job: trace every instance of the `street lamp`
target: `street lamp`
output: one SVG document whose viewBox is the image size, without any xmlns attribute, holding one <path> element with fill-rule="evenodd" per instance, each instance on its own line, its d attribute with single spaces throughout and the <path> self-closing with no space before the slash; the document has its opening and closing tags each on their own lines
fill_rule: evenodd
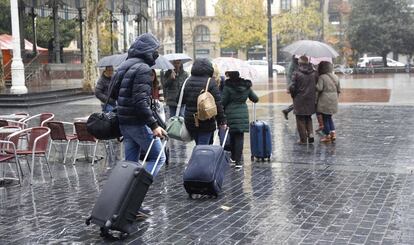
<svg viewBox="0 0 414 245">
<path fill-rule="evenodd" d="M 272 40 L 272 20 L 271 9 L 271 5 L 273 2 L 273 0 L 267 0 L 267 11 L 268 23 L 267 42 L 268 45 L 267 50 L 268 71 L 268 76 L 269 78 L 273 78 L 273 63 L 272 58 L 273 54 L 272 45 L 273 47 Z"/>
<path fill-rule="evenodd" d="M 20 38 L 19 23 L 18 4 L 18 0 L 10 0 L 11 18 L 12 26 L 13 48 L 13 57 L 11 66 L 12 82 L 11 93 L 16 94 L 23 94 L 28 92 L 27 88 L 25 84 L 24 66 L 21 57 Z"/>
<path fill-rule="evenodd" d="M 183 51 L 183 40 L 182 21 L 182 7 L 181 0 L 176 0 L 175 3 L 175 52 L 178 53 L 182 53 Z"/>
</svg>

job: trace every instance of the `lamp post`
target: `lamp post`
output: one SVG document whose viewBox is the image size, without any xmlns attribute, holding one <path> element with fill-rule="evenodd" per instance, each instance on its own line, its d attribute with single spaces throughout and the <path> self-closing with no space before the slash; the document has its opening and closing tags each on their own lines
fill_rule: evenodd
<svg viewBox="0 0 414 245">
<path fill-rule="evenodd" d="M 121 11 L 123 15 L 123 35 L 124 41 L 123 39 L 124 48 L 124 52 L 127 52 L 128 49 L 127 44 L 127 10 L 125 4 L 125 0 L 123 0 L 122 3 L 122 7 Z"/>
<path fill-rule="evenodd" d="M 82 5 L 80 1 L 81 0 L 76 0 L 75 3 L 76 7 L 78 11 L 79 31 L 80 29 L 80 46 L 81 62 L 83 62 L 83 28 L 82 23 L 84 20 L 82 14 Z"/>
<path fill-rule="evenodd" d="M 272 58 L 273 54 L 272 45 L 273 47 L 272 40 L 272 22 L 271 9 L 271 5 L 273 2 L 273 0 L 267 0 L 267 13 L 268 23 L 267 42 L 267 51 L 268 71 L 268 76 L 269 78 L 273 78 L 273 60 Z"/>
<path fill-rule="evenodd" d="M 25 84 L 24 66 L 21 57 L 20 39 L 19 22 L 18 4 L 18 0 L 10 0 L 11 18 L 12 25 L 13 47 L 13 57 L 11 67 L 12 80 L 11 93 L 16 94 L 23 94 L 28 92 L 27 88 Z"/>
<path fill-rule="evenodd" d="M 175 52 L 178 53 L 182 53 L 183 51 L 183 40 L 182 21 L 182 7 L 181 0 L 176 0 L 175 3 Z"/>
</svg>

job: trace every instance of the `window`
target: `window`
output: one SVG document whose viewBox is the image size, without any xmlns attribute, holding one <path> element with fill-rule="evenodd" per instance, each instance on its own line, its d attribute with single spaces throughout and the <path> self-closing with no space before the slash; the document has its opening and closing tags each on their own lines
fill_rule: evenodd
<svg viewBox="0 0 414 245">
<path fill-rule="evenodd" d="M 205 0 L 197 0 L 196 4 L 196 8 L 197 16 L 206 16 L 206 5 Z"/>
<path fill-rule="evenodd" d="M 286 11 L 291 9 L 291 0 L 281 0 L 281 10 Z"/>
<path fill-rule="evenodd" d="M 210 40 L 210 33 L 209 28 L 203 25 L 200 25 L 195 28 L 195 41 L 198 42 L 209 42 Z"/>
<path fill-rule="evenodd" d="M 173 0 L 157 0 L 156 3 L 156 8 L 157 12 L 156 14 L 158 18 L 165 17 L 169 17 L 174 16 L 175 10 L 175 1 Z"/>
</svg>

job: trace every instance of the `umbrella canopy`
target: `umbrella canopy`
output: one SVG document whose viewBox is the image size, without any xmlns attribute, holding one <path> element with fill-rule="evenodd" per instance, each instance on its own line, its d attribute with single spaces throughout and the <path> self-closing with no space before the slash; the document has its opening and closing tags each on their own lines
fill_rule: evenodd
<svg viewBox="0 0 414 245">
<path fill-rule="evenodd" d="M 258 78 L 258 73 L 256 69 L 245 61 L 240 59 L 229 57 L 219 57 L 212 60 L 212 62 L 216 64 L 222 76 L 223 75 L 224 75 L 226 71 L 239 71 L 241 77 L 249 79 L 254 80 Z"/>
<path fill-rule="evenodd" d="M 308 40 L 302 40 L 293 43 L 283 48 L 282 51 L 288 52 L 288 53 L 296 55 L 304 55 L 313 57 L 317 58 L 322 57 L 330 57 L 334 58 L 340 55 L 330 46 L 324 43 L 318 41 Z"/>
<path fill-rule="evenodd" d="M 127 59 L 128 53 L 123 53 L 125 54 L 119 54 L 108 56 L 105 57 L 100 60 L 99 61 L 97 65 L 99 67 L 114 66 L 112 67 L 116 68 L 123 62 Z M 169 60 L 168 60 L 163 56 L 160 55 L 156 60 L 156 64 L 150 68 L 156 69 L 160 69 L 165 70 L 174 69 L 174 67 Z"/>
<path fill-rule="evenodd" d="M 171 61 L 176 60 L 181 60 L 182 63 L 185 63 L 192 60 L 192 58 L 186 54 L 182 53 L 172 53 L 170 54 L 165 54 L 164 56 L 167 60 Z"/>
</svg>

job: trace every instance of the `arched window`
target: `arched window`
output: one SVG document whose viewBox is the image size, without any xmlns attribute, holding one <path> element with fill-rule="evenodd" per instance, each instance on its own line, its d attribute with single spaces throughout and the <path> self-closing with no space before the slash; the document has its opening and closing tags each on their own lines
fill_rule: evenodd
<svg viewBox="0 0 414 245">
<path fill-rule="evenodd" d="M 203 25 L 200 25 L 195 28 L 195 41 L 198 42 L 209 42 L 210 40 L 210 32 L 209 28 Z"/>
</svg>

